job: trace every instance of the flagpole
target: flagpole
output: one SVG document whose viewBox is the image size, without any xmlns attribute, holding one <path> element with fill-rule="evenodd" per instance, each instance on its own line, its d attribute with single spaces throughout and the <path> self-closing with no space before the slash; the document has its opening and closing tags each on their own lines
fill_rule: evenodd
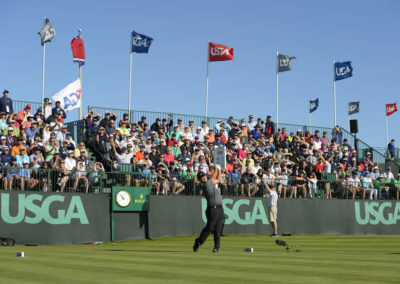
<svg viewBox="0 0 400 284">
<path fill-rule="evenodd" d="M 333 92 L 334 108 L 334 128 L 337 124 L 336 123 L 336 88 L 335 71 L 335 60 L 333 63 L 334 70 L 333 77 L 334 75 L 333 80 Z"/>
<path fill-rule="evenodd" d="M 45 74 L 45 42 L 43 45 L 43 51 L 42 68 L 42 92 L 41 97 L 42 111 L 43 115 L 45 115 L 44 98 L 44 90 Z"/>
<path fill-rule="evenodd" d="M 386 127 L 386 146 L 389 144 L 388 141 L 389 140 L 388 135 L 388 118 L 385 112 Z M 385 111 L 386 113 L 386 108 Z"/>
<path fill-rule="evenodd" d="M 209 66 L 209 53 L 210 53 L 209 49 L 210 41 L 208 42 L 207 51 L 207 63 L 206 80 L 206 90 L 205 107 L 205 120 L 207 123 L 207 116 L 208 112 L 207 108 L 208 104 L 208 82 Z"/>
<path fill-rule="evenodd" d="M 279 53 L 277 50 L 276 65 L 276 130 L 277 132 L 279 128 L 279 124 L 278 117 L 279 119 L 278 112 L 278 74 L 279 74 L 278 70 L 278 66 L 279 62 L 278 61 Z"/>
<path fill-rule="evenodd" d="M 311 127 L 311 103 L 309 103 L 309 127 Z"/>
<path fill-rule="evenodd" d="M 82 87 L 82 64 L 80 63 L 78 63 L 79 68 L 78 66 L 79 79 L 81 84 L 81 88 L 80 101 L 78 113 L 78 120 L 82 119 Z M 81 37 L 82 29 L 79 28 L 78 31 L 78 35 L 80 39 Z"/>
<path fill-rule="evenodd" d="M 131 119 L 130 115 L 131 111 L 131 100 L 132 82 L 132 56 L 132 35 L 133 29 L 131 29 L 130 36 L 130 49 L 129 47 L 130 52 L 130 56 L 129 73 L 129 87 L 128 104 L 128 115 L 130 121 Z"/>
</svg>

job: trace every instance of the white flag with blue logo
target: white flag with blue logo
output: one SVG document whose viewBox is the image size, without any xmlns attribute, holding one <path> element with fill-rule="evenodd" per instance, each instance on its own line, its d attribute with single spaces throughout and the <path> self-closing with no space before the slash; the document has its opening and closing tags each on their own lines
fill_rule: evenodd
<svg viewBox="0 0 400 284">
<path fill-rule="evenodd" d="M 60 101 L 61 105 L 61 108 L 66 112 L 76 108 L 79 108 L 80 104 L 81 96 L 81 83 L 80 79 L 77 79 L 77 80 L 73 82 L 57 93 L 53 96 L 52 97 L 52 98 L 55 102 Z"/>
<path fill-rule="evenodd" d="M 131 36 L 131 52 L 140 53 L 148 53 L 150 46 L 153 40 L 154 39 L 150 37 L 142 34 L 137 33 L 134 31 L 132 31 Z"/>
<path fill-rule="evenodd" d="M 342 80 L 347 78 L 352 77 L 352 75 L 353 69 L 351 65 L 351 61 L 346 61 L 348 62 L 335 62 L 334 66 L 335 72 L 335 77 L 334 75 L 335 81 Z"/>
<path fill-rule="evenodd" d="M 319 100 L 318 98 L 315 100 L 310 100 L 309 103 L 310 103 L 309 112 L 311 113 L 317 110 L 317 109 L 319 105 Z"/>
</svg>

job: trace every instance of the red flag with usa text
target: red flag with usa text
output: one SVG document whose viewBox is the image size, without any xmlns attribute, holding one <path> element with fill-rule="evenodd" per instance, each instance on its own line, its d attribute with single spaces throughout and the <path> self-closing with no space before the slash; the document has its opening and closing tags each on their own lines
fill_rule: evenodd
<svg viewBox="0 0 400 284">
<path fill-rule="evenodd" d="M 218 61 L 222 61 L 233 60 L 233 48 L 230 48 L 224 45 L 209 42 L 209 62 Z"/>
<path fill-rule="evenodd" d="M 80 65 L 84 65 L 85 63 L 85 53 L 83 40 L 78 36 L 78 37 L 73 38 L 73 39 L 71 42 L 71 47 L 73 55 L 73 61 L 80 64 Z"/>
<path fill-rule="evenodd" d="M 386 116 L 390 116 L 392 114 L 397 111 L 397 107 L 396 103 L 392 103 L 394 104 L 386 104 Z"/>
</svg>

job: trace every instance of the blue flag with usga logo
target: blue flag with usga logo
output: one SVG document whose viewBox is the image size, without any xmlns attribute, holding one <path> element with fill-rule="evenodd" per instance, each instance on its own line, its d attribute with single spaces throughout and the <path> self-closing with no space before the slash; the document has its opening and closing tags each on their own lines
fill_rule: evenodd
<svg viewBox="0 0 400 284">
<path fill-rule="evenodd" d="M 353 69 L 351 65 L 351 61 L 346 61 L 348 62 L 335 62 L 334 66 L 335 72 L 335 77 L 334 75 L 335 81 L 342 80 L 347 78 L 352 77 L 352 75 Z"/>
<path fill-rule="evenodd" d="M 318 98 L 315 100 L 310 100 L 309 103 L 310 103 L 309 112 L 311 113 L 317 110 L 317 109 L 319 105 L 319 100 Z"/>
<path fill-rule="evenodd" d="M 148 53 L 150 46 L 153 40 L 154 39 L 150 37 L 142 34 L 137 33 L 134 31 L 132 31 L 131 36 L 131 52 L 140 53 Z"/>
</svg>

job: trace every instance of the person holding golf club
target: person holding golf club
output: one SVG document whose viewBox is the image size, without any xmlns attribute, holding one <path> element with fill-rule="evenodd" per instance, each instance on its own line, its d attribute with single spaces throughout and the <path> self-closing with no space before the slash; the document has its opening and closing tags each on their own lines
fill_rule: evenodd
<svg viewBox="0 0 400 284">
<path fill-rule="evenodd" d="M 274 186 L 270 188 L 267 183 L 265 188 L 269 191 L 269 196 L 267 201 L 268 213 L 268 217 L 270 221 L 271 225 L 273 229 L 273 234 L 272 232 L 271 237 L 278 237 L 277 228 L 277 209 L 278 195 Z"/>
<path fill-rule="evenodd" d="M 200 183 L 200 187 L 204 196 L 207 201 L 207 207 L 206 211 L 207 223 L 203 229 L 199 237 L 195 239 L 193 247 L 193 251 L 197 252 L 200 245 L 202 245 L 206 240 L 209 234 L 212 232 L 214 233 L 214 247 L 213 252 L 215 253 L 219 251 L 220 245 L 220 238 L 222 230 L 224 215 L 222 204 L 222 198 L 217 186 L 221 181 L 221 170 L 219 166 L 215 165 L 211 165 L 209 168 L 210 170 L 210 174 L 208 177 L 203 171 L 198 171 L 197 178 Z"/>
</svg>

